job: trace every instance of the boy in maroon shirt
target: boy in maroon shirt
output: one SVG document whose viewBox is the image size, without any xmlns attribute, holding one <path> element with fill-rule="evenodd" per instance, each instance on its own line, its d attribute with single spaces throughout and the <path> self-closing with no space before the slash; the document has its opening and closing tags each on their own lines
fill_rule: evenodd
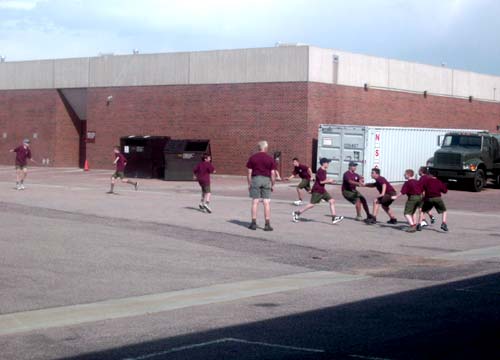
<svg viewBox="0 0 500 360">
<path fill-rule="evenodd" d="M 373 203 L 373 216 L 365 221 L 368 224 L 374 224 L 378 221 L 376 219 L 380 206 L 381 206 L 391 219 L 387 222 L 390 224 L 396 224 L 397 220 L 394 215 L 390 207 L 393 201 L 392 196 L 398 195 L 397 193 L 390 183 L 386 179 L 380 175 L 380 169 L 374 167 L 371 172 L 371 177 L 376 181 L 373 183 L 367 184 L 364 186 L 371 187 L 375 187 L 379 191 L 380 195 Z"/>
<path fill-rule="evenodd" d="M 422 221 L 425 213 L 429 213 L 433 206 L 439 214 L 442 214 L 442 221 L 441 230 L 448 232 L 447 219 L 447 210 L 445 205 L 440 195 L 448 192 L 446 185 L 434 176 L 430 176 L 424 184 L 423 189 L 424 193 L 424 197 L 420 219 Z M 421 230 L 421 227 L 417 227 L 417 230 Z"/>
<path fill-rule="evenodd" d="M 114 147 L 115 161 L 112 163 L 116 165 L 116 169 L 115 173 L 111 176 L 111 184 L 110 191 L 106 194 L 114 194 L 114 187 L 117 179 L 120 178 L 122 183 L 132 184 L 137 192 L 138 187 L 138 183 L 128 179 L 126 179 L 124 173 L 127 162 L 125 157 L 120 151 L 120 147 L 116 146 Z"/>
<path fill-rule="evenodd" d="M 417 231 L 416 212 L 421 207 L 422 203 L 422 193 L 423 191 L 419 181 L 414 179 L 414 172 L 411 168 L 405 171 L 404 177 L 407 181 L 403 184 L 400 195 L 393 196 L 392 199 L 395 200 L 402 195 L 407 195 L 408 199 L 405 205 L 404 214 L 409 224 L 409 229 L 408 227 L 407 232 L 413 233 Z"/>
<path fill-rule="evenodd" d="M 356 170 L 358 163 L 351 161 L 349 164 L 349 169 L 343 174 L 342 193 L 344 198 L 355 206 L 357 216 L 355 220 L 359 221 L 363 220 L 361 210 L 363 208 L 369 220 L 372 216 L 369 210 L 368 204 L 365 197 L 356 189 L 359 186 L 364 186 L 364 181 L 363 177 L 357 174 Z"/>
<path fill-rule="evenodd" d="M 16 153 L 15 163 L 16 173 L 16 190 L 23 190 L 25 189 L 24 185 L 24 181 L 27 176 L 27 163 L 28 159 L 35 163 L 35 162 L 32 158 L 30 147 L 30 139 L 24 139 L 23 144 L 15 148 L 10 150 L 10 152 Z"/>
<path fill-rule="evenodd" d="M 211 197 L 211 182 L 210 175 L 216 172 L 211 162 L 211 157 L 209 154 L 205 154 L 202 156 L 202 160 L 193 170 L 194 178 L 198 180 L 199 186 L 200 184 L 202 194 L 201 197 L 201 201 L 199 205 L 200 210 L 212 213 L 212 210 L 209 206 L 210 201 Z"/>
<path fill-rule="evenodd" d="M 342 221 L 345 218 L 342 216 L 336 216 L 335 201 L 327 191 L 326 192 L 325 185 L 328 184 L 334 184 L 335 180 L 327 178 L 327 169 L 328 169 L 330 160 L 321 157 L 320 162 L 321 167 L 317 171 L 314 184 L 312 189 L 311 202 L 302 209 L 292 212 L 292 222 L 298 222 L 301 215 L 305 212 L 314 207 L 323 200 L 329 203 L 332 219 L 332 223 L 336 224 Z"/>
<path fill-rule="evenodd" d="M 428 179 L 432 177 L 430 176 L 427 167 L 423 166 L 419 168 L 419 182 L 421 187 L 423 188 Z M 419 229 L 429 225 L 425 219 L 425 213 L 419 224 Z M 430 218 L 430 223 L 433 224 L 437 221 L 435 217 L 432 213 L 433 212 L 429 211 L 428 214 Z M 422 209 L 420 209 L 420 213 L 422 214 Z"/>
<path fill-rule="evenodd" d="M 268 150 L 268 145 L 267 141 L 259 141 L 258 146 L 259 152 L 258 152 L 250 157 L 247 163 L 247 178 L 249 190 L 249 194 L 252 199 L 251 215 L 253 219 L 248 229 L 257 230 L 257 213 L 258 205 L 261 199 L 264 205 L 265 223 L 264 231 L 273 231 L 270 222 L 271 215 L 270 200 L 276 178 L 276 163 L 272 156 L 267 154 Z"/>
<path fill-rule="evenodd" d="M 294 169 L 291 176 L 285 179 L 289 181 L 295 177 L 300 177 L 301 179 L 300 183 L 298 184 L 297 189 L 298 200 L 294 202 L 294 205 L 300 206 L 303 200 L 301 192 L 302 189 L 308 192 L 311 192 L 311 186 L 310 184 L 312 176 L 312 170 L 306 165 L 300 163 L 298 158 L 294 158 L 293 163 Z"/>
</svg>

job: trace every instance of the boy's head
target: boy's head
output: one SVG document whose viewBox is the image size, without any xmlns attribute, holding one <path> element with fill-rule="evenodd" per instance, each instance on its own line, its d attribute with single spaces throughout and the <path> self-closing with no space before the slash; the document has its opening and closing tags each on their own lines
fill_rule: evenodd
<svg viewBox="0 0 500 360">
<path fill-rule="evenodd" d="M 422 167 L 419 168 L 419 176 L 421 176 L 428 175 L 428 171 L 427 167 L 422 166 Z"/>
<path fill-rule="evenodd" d="M 324 170 L 328 169 L 329 165 L 329 164 L 331 160 L 330 160 L 326 158 L 321 158 L 320 161 L 320 165 Z"/>
<path fill-rule="evenodd" d="M 299 159 L 296 157 L 292 160 L 294 166 L 296 167 L 300 165 Z"/>
<path fill-rule="evenodd" d="M 23 140 L 23 144 L 25 147 L 29 147 L 30 145 L 30 140 L 26 138 L 26 139 Z"/>
<path fill-rule="evenodd" d="M 210 162 L 211 160 L 211 155 L 209 154 L 204 154 L 202 157 L 202 161 L 206 162 Z"/>
<path fill-rule="evenodd" d="M 406 180 L 410 179 L 414 177 L 414 171 L 411 169 L 407 169 L 406 171 L 405 169 L 405 173 L 404 176 Z"/>
<path fill-rule="evenodd" d="M 348 165 L 349 171 L 354 172 L 356 171 L 358 165 L 359 164 L 353 161 L 350 161 Z"/>
<path fill-rule="evenodd" d="M 120 147 L 119 146 L 115 146 L 113 149 L 114 153 L 120 153 Z"/>
<path fill-rule="evenodd" d="M 371 177 L 374 179 L 378 179 L 376 178 L 380 177 L 380 169 L 376 168 L 373 168 L 371 171 Z"/>
</svg>

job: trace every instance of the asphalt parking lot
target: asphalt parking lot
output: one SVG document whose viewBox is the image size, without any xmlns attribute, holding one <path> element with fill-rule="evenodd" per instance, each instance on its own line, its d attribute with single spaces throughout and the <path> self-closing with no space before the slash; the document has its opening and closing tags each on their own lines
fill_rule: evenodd
<svg viewBox="0 0 500 360">
<path fill-rule="evenodd" d="M 272 204 L 274 232 L 248 231 L 250 206 L 244 177 L 216 176 L 213 181 L 213 215 L 198 211 L 198 185 L 192 182 L 141 181 L 138 192 L 124 185 L 117 185 L 118 195 L 107 195 L 110 171 L 38 168 L 31 169 L 24 191 L 15 191 L 13 167 L 0 167 L 0 359 L 358 359 L 499 358 L 500 314 L 500 190 L 490 187 L 479 193 L 452 191 L 444 198 L 449 210 L 449 234 L 441 231 L 438 223 L 415 234 L 404 233 L 403 198 L 394 203 L 400 222 L 395 225 L 385 224 L 385 215 L 378 216 L 383 223 L 371 227 L 354 220 L 354 207 L 341 198 L 339 186 L 329 188 L 337 202 L 338 214 L 347 217 L 341 224 L 331 225 L 325 203 L 312 210 L 297 224 L 291 222 L 296 183 L 278 183 Z M 377 194 L 371 189 L 361 190 L 371 200 Z"/>
</svg>

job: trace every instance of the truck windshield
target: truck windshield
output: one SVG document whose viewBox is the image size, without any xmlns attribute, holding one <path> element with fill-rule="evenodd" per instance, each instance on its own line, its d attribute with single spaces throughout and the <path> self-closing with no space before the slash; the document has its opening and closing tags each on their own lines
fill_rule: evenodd
<svg viewBox="0 0 500 360">
<path fill-rule="evenodd" d="M 461 135 L 447 135 L 444 139 L 442 147 L 450 147 L 457 146 L 481 149 L 481 136 Z"/>
</svg>

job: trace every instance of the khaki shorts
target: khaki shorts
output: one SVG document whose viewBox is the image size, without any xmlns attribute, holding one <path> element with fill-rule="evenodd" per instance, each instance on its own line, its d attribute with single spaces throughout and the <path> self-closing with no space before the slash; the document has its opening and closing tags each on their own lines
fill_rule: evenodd
<svg viewBox="0 0 500 360">
<path fill-rule="evenodd" d="M 271 179 L 265 176 L 256 176 L 252 177 L 250 189 L 249 194 L 252 199 L 270 199 L 272 190 Z"/>
<path fill-rule="evenodd" d="M 434 207 L 439 214 L 440 214 L 446 211 L 447 211 L 446 207 L 441 197 L 434 197 L 436 198 L 432 198 L 424 200 L 422 207 L 422 211 L 425 212 L 431 211 Z"/>
<path fill-rule="evenodd" d="M 117 179 L 117 178 L 124 179 L 125 177 L 124 172 L 118 171 L 116 171 L 112 176 L 112 178 Z"/>
<path fill-rule="evenodd" d="M 413 215 L 422 205 L 422 196 L 420 195 L 413 195 L 409 196 L 404 209 L 404 215 Z"/>
<path fill-rule="evenodd" d="M 16 170 L 20 170 L 24 171 L 27 170 L 27 165 L 17 165 L 16 163 L 15 168 Z"/>
<path fill-rule="evenodd" d="M 321 200 L 325 200 L 327 202 L 331 200 L 332 198 L 332 197 L 326 190 L 325 193 L 320 193 L 314 192 L 312 193 L 310 203 L 313 204 L 317 204 L 321 202 Z"/>
<path fill-rule="evenodd" d="M 206 194 L 211 193 L 211 186 L 209 185 L 204 185 L 200 184 L 201 189 L 203 194 Z"/>
<path fill-rule="evenodd" d="M 393 203 L 392 196 L 397 195 L 395 194 L 386 194 L 386 195 L 378 197 L 376 201 L 384 207 L 388 207 Z"/>
<path fill-rule="evenodd" d="M 311 189 L 310 180 L 306 179 L 302 179 L 300 183 L 298 184 L 297 188 L 300 189 L 305 189 L 306 191 L 310 191 Z"/>
<path fill-rule="evenodd" d="M 343 197 L 348 201 L 353 204 L 357 204 L 356 203 L 358 199 L 362 199 L 365 197 L 362 195 L 357 191 L 344 190 L 342 193 Z"/>
</svg>

